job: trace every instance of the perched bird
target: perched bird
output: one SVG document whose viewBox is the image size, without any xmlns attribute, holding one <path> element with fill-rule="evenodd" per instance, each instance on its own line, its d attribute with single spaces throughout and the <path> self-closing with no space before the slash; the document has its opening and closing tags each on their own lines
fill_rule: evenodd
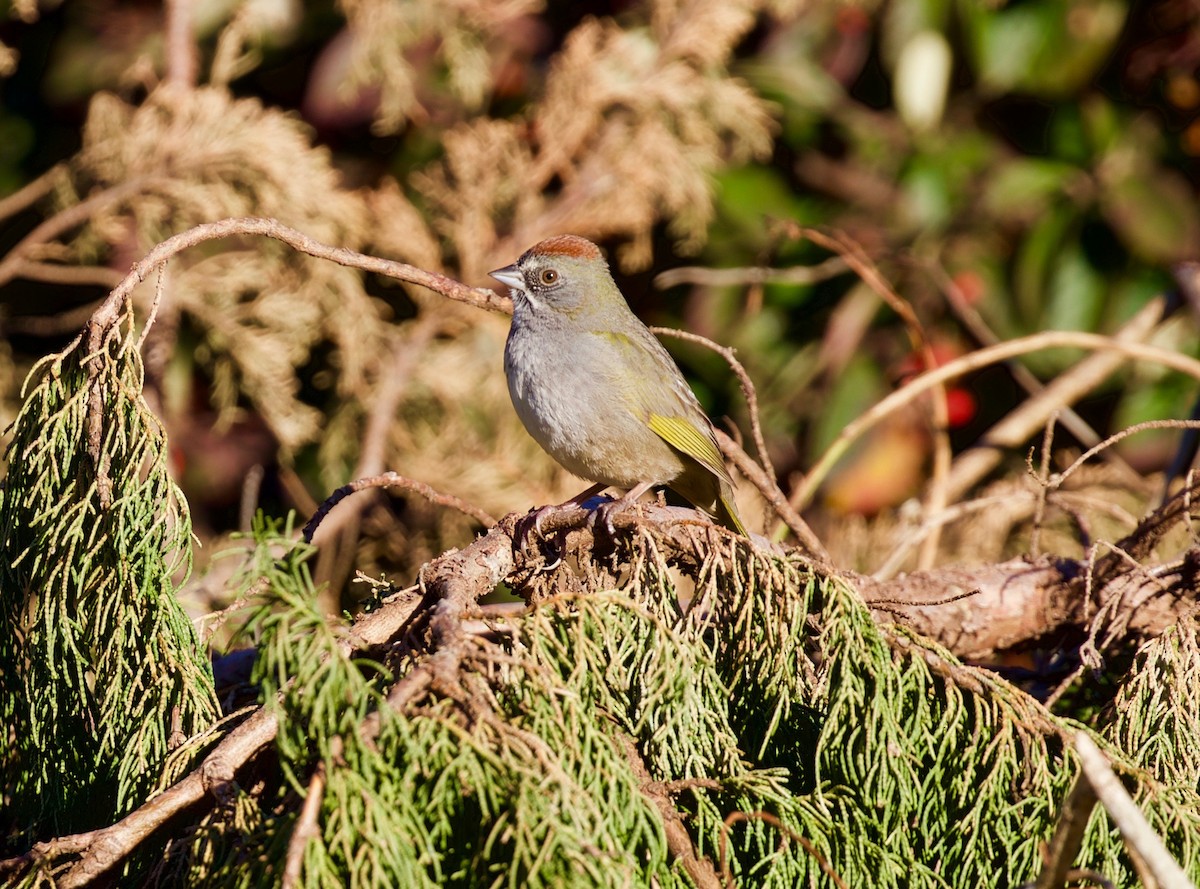
<svg viewBox="0 0 1200 889">
<path fill-rule="evenodd" d="M 621 502 L 632 502 L 653 486 L 666 485 L 737 533 L 747 533 L 734 504 L 733 487 L 714 437 L 713 427 L 669 353 L 630 310 L 597 246 L 578 236 L 564 235 L 543 240 L 529 249 L 514 263 L 489 274 L 511 288 L 515 308 L 505 351 L 504 366 L 512 402 L 527 431 L 564 469 L 598 484 L 570 501 L 578 504 L 606 486 L 627 490 Z"/>
</svg>

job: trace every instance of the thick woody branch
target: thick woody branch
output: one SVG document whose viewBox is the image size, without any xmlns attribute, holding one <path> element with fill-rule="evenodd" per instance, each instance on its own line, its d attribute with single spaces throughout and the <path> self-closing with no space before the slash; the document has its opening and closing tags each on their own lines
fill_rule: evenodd
<svg viewBox="0 0 1200 889">
<path fill-rule="evenodd" d="M 658 812 L 662 821 L 669 851 L 699 889 L 721 889 L 722 883 L 711 861 L 697 855 L 691 838 L 675 805 L 668 792 L 660 785 L 654 783 L 641 755 L 632 739 L 625 736 L 622 740 L 626 758 L 634 773 L 641 783 L 641 792 Z"/>
<path fill-rule="evenodd" d="M 1183 616 L 1196 602 L 1195 586 L 1200 568 L 1200 553 L 1194 552 L 1173 565 L 1137 571 L 1126 562 L 1126 570 L 1104 585 L 1093 589 L 1090 599 L 1083 594 L 1089 567 L 1086 561 L 1060 558 L 1019 559 L 992 565 L 932 569 L 885 581 L 850 573 L 844 575 L 873 609 L 878 619 L 903 624 L 940 643 L 962 659 L 985 662 L 993 660 L 998 653 L 1054 639 L 1065 633 L 1085 634 L 1100 603 L 1115 620 L 1119 614 L 1128 620 L 1124 635 L 1146 638 L 1156 636 Z"/>
</svg>

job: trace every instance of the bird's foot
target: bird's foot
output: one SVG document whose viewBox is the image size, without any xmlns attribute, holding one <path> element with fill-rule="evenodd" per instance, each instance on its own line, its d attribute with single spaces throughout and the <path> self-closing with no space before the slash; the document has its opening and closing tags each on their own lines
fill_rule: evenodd
<svg viewBox="0 0 1200 889">
<path fill-rule="evenodd" d="M 560 506 L 552 505 L 545 505 L 531 510 L 524 516 L 517 520 L 514 532 L 514 543 L 518 549 L 525 549 L 531 537 L 535 536 L 540 539 L 544 538 L 542 527 L 543 523 L 548 515 L 559 510 Z"/>
<path fill-rule="evenodd" d="M 536 539 L 549 545 L 549 539 L 542 525 L 550 516 L 566 511 L 590 510 L 599 498 L 593 497 L 581 503 L 571 500 L 555 505 L 545 505 L 534 509 L 516 521 L 513 536 L 514 545 L 518 549 L 525 549 L 531 540 Z M 559 528 L 554 536 L 559 537 L 564 535 L 570 528 Z"/>
<path fill-rule="evenodd" d="M 640 515 L 640 510 L 636 501 L 624 497 L 617 499 L 609 499 L 596 505 L 589 520 L 589 524 L 593 527 L 597 521 L 602 523 L 610 541 L 615 539 L 614 518 L 632 508 Z"/>
</svg>

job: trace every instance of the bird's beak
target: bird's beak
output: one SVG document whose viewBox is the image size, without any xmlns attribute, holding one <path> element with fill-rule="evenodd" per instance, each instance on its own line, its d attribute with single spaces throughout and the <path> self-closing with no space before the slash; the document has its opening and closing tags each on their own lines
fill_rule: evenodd
<svg viewBox="0 0 1200 889">
<path fill-rule="evenodd" d="M 487 274 L 514 289 L 524 291 L 525 289 L 525 281 L 522 273 L 516 264 L 514 264 L 490 272 Z"/>
</svg>

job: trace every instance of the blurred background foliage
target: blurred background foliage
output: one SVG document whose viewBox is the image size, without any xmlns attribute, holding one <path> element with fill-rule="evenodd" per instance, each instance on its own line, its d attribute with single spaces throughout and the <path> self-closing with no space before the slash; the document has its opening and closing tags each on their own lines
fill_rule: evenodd
<svg viewBox="0 0 1200 889">
<path fill-rule="evenodd" d="M 615 3 L 215 0 L 170 3 L 10 1 L 0 37 L 0 287 L 5 423 L 14 415 L 21 376 L 36 358 L 63 345 L 129 265 L 167 235 L 229 215 L 269 215 L 327 242 L 409 262 L 477 285 L 539 238 L 568 230 L 603 243 L 633 308 L 649 323 L 680 326 L 733 346 L 758 386 L 767 446 L 786 491 L 849 421 L 923 366 L 900 321 L 863 282 L 798 233 L 800 225 L 837 229 L 862 247 L 920 318 L 938 361 L 972 350 L 984 332 L 1003 340 L 1046 328 L 1111 332 L 1171 284 L 1171 264 L 1200 256 L 1200 7 L 1192 0 L 1077 0 L 826 2 L 798 0 L 655 0 Z M 509 407 L 500 365 L 505 319 L 247 239 L 198 248 L 170 265 L 146 357 L 148 393 L 166 422 L 176 469 L 203 541 L 248 526 L 253 509 L 310 511 L 333 487 L 389 468 L 501 514 L 571 495 L 580 488 L 528 440 Z M 851 528 L 856 516 L 888 518 L 925 485 L 931 448 L 927 420 L 918 412 L 883 424 L 840 465 L 810 512 L 818 526 Z M 407 496 L 378 496 L 339 521 L 342 545 L 323 548 L 317 576 L 344 590 L 354 567 L 404 573 L 468 535 L 471 521 Z M 1102 435 L 1141 419 L 1188 416 L 1196 387 L 1156 368 L 1125 368 L 1078 408 Z M 950 391 L 952 443 L 963 449 L 1025 397 L 1004 369 L 985 370 Z M 749 430 L 737 383 L 720 357 L 689 343 L 669 341 L 708 409 Z M 1122 455 L 1141 471 L 1161 469 L 1174 439 L 1129 438 Z M 1157 344 L 1197 355 L 1196 317 L 1185 313 L 1155 332 Z M 1080 352 L 1032 354 L 1025 363 L 1043 381 L 1076 363 Z M 194 24 L 197 58 L 169 27 L 172 18 Z M 825 541 L 851 566 L 870 545 Z M 751 270 L 715 278 L 679 266 Z M 1025 454 L 1013 453 L 1004 470 L 1023 474 Z M 961 545 L 946 558 L 991 557 Z M 156 281 L 139 290 L 138 306 L 149 307 Z"/>
</svg>

